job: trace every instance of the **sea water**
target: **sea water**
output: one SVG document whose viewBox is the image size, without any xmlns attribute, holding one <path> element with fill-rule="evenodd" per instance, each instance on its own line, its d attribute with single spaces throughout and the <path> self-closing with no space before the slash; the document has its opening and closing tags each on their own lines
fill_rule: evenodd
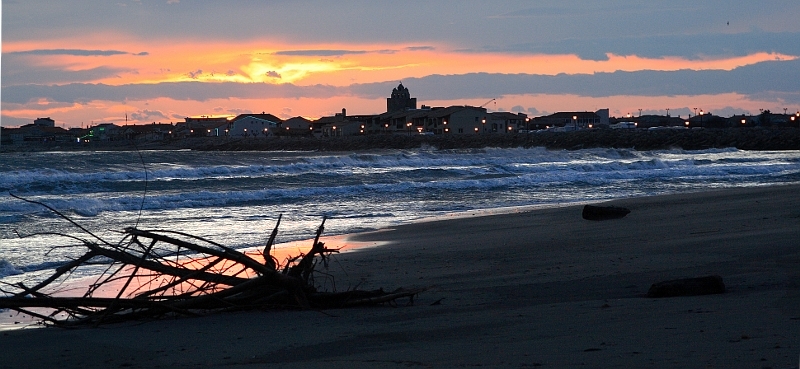
<svg viewBox="0 0 800 369">
<path fill-rule="evenodd" d="M 378 229 L 430 217 L 480 210 L 537 205 L 541 206 L 712 189 L 800 183 L 800 151 L 744 151 L 733 149 L 694 151 L 637 151 L 625 149 L 594 149 L 570 151 L 552 151 L 540 148 L 457 150 L 384 150 L 350 153 L 308 152 L 232 152 L 150 151 L 0 153 L 0 282 L 11 283 L 41 279 L 52 273 L 53 269 L 86 251 L 77 240 L 53 234 L 58 233 L 89 240 L 93 237 L 63 218 L 67 217 L 96 236 L 111 242 L 119 241 L 123 228 L 164 229 L 191 233 L 235 248 L 262 247 L 280 215 L 284 214 L 277 242 L 312 238 L 323 216 L 327 217 L 325 235 L 342 234 Z M 53 209 L 14 198 L 11 194 L 44 204 Z"/>
</svg>

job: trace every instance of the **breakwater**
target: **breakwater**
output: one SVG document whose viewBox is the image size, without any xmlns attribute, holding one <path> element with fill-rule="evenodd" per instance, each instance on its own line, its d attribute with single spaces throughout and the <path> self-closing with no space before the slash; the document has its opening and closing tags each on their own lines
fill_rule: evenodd
<svg viewBox="0 0 800 369">
<path fill-rule="evenodd" d="M 292 150 L 311 151 L 357 151 L 379 149 L 411 149 L 425 147 L 448 149 L 494 147 L 501 148 L 524 147 L 544 147 L 548 149 L 575 150 L 593 148 L 623 148 L 639 150 L 652 150 L 673 149 L 696 150 L 715 148 L 735 148 L 743 150 L 800 150 L 800 128 L 727 128 L 723 129 L 672 129 L 650 130 L 631 129 L 627 130 L 596 129 L 571 132 L 556 132 L 544 131 L 522 134 L 450 135 L 379 135 L 336 137 L 270 137 L 264 138 L 210 137 L 175 139 L 169 141 L 141 142 L 128 141 L 96 142 L 88 144 L 66 143 L 28 143 L 21 145 L 3 145 L 0 149 L 4 152 L 63 150 L 86 150 L 103 151 L 147 149 L 175 150 L 186 149 L 205 151 L 284 151 Z"/>
</svg>

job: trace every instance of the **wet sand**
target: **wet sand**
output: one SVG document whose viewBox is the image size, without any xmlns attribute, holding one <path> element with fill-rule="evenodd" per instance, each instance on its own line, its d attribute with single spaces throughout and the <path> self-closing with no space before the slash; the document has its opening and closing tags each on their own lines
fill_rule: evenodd
<svg viewBox="0 0 800 369">
<path fill-rule="evenodd" d="M 732 368 L 794 368 L 800 357 L 800 185 L 714 191 L 618 200 L 608 203 L 632 210 L 625 218 L 598 222 L 581 219 L 581 206 L 575 206 L 411 224 L 384 231 L 350 236 L 349 240 L 390 244 L 337 255 L 330 268 L 339 289 L 360 288 L 432 287 L 414 300 L 414 305 L 324 311 L 276 311 L 229 313 L 204 317 L 71 330 L 49 328 L 0 332 L 0 368 L 187 368 L 212 367 L 235 368 L 293 368 L 316 367 L 353 368 L 463 367 Z M 661 280 L 720 274 L 728 288 L 725 294 L 654 299 L 645 296 L 650 285 Z"/>
</svg>

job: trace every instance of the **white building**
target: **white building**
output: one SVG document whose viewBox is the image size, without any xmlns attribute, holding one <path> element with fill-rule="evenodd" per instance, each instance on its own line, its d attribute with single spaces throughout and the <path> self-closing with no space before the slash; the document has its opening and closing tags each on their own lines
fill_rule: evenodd
<svg viewBox="0 0 800 369">
<path fill-rule="evenodd" d="M 247 115 L 245 116 L 237 117 L 237 119 L 233 121 L 229 135 L 233 137 L 264 137 L 276 135 L 277 131 L 280 127 L 280 123 L 272 120 L 251 115 Z"/>
</svg>

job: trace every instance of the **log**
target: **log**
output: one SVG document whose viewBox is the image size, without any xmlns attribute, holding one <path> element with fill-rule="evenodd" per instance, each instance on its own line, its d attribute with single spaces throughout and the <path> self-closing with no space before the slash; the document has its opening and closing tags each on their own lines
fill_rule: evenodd
<svg viewBox="0 0 800 369">
<path fill-rule="evenodd" d="M 629 214 L 630 210 L 626 208 L 622 207 L 612 206 L 601 206 L 585 205 L 583 209 L 582 214 L 583 219 L 597 221 L 622 218 Z"/>
<path fill-rule="evenodd" d="M 14 290 L 6 291 L 0 285 L 0 292 L 9 296 L 0 298 L 0 309 L 7 308 L 38 318 L 44 322 L 58 326 L 101 324 L 137 319 L 162 317 L 166 315 L 195 315 L 206 312 L 246 309 L 280 308 L 323 309 L 391 303 L 400 298 L 409 298 L 409 302 L 425 288 L 387 292 L 380 290 L 367 291 L 355 290 L 343 292 L 319 292 L 313 278 L 320 264 L 327 267 L 328 256 L 339 250 L 327 248 L 320 240 L 326 219 L 322 219 L 309 252 L 290 259 L 281 267 L 270 254 L 280 223 L 280 215 L 263 251 L 266 262 L 262 263 L 237 250 L 191 234 L 170 230 L 144 230 L 133 227 L 124 229 L 122 241 L 111 243 L 98 237 L 54 209 L 38 202 L 22 199 L 47 207 L 99 242 L 95 242 L 65 234 L 58 235 L 80 241 L 87 250 L 84 255 L 57 268 L 53 275 L 30 288 L 21 282 L 11 286 Z M 106 258 L 111 261 L 106 269 L 82 296 L 53 296 L 43 291 L 58 292 L 55 288 L 84 266 L 91 266 Z M 103 287 L 116 288 L 116 298 L 93 297 L 94 293 Z M 55 311 L 49 316 L 27 308 L 45 308 Z M 121 288 L 114 285 L 117 281 L 123 281 Z"/>
<path fill-rule="evenodd" d="M 653 284 L 648 291 L 647 297 L 654 298 L 668 297 L 687 296 L 693 296 L 715 294 L 721 294 L 725 292 L 725 286 L 721 276 L 715 275 L 702 277 L 679 279 L 664 281 Z"/>
</svg>

